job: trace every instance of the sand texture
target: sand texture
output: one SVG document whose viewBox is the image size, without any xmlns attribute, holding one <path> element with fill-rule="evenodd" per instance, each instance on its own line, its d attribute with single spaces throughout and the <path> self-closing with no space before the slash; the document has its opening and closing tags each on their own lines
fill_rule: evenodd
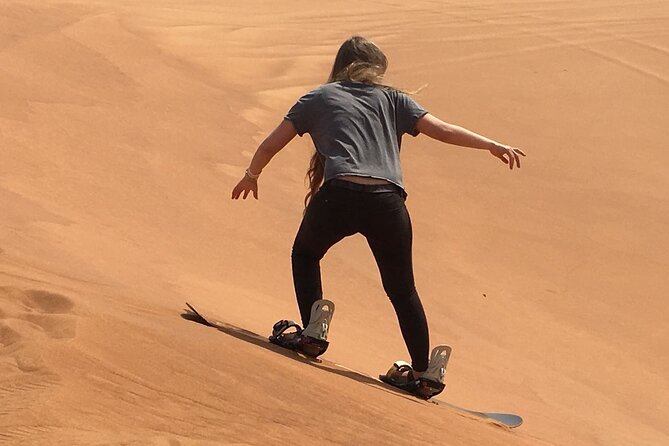
<svg viewBox="0 0 669 446">
<path fill-rule="evenodd" d="M 1 0 L 0 5 L 0 445 L 81 445 L 98 444 L 167 445 L 264 444 L 661 446 L 669 444 L 669 174 L 669 2 L 645 0 L 389 1 L 41 0 Z M 424 136 L 404 140 L 402 157 L 414 232 L 414 262 L 417 286 L 429 319 L 432 342 L 454 346 L 443 400 L 478 410 L 519 413 L 526 423 L 515 431 L 384 390 L 348 375 L 324 370 L 180 317 L 185 301 L 239 328 L 267 334 L 276 319 L 298 318 L 290 269 L 290 248 L 301 218 L 305 171 L 313 148 L 310 138 L 297 138 L 273 160 L 260 178 L 260 200 L 232 201 L 229 196 L 258 144 L 301 94 L 325 81 L 339 43 L 354 33 L 378 42 L 390 59 L 387 82 L 410 91 L 425 87 L 414 99 L 437 116 L 527 151 L 521 170 L 511 172 L 487 153 L 443 145 Z M 391 305 L 384 294 L 373 258 L 361 235 L 337 244 L 322 262 L 325 296 L 338 304 L 326 358 L 369 374 L 384 372 L 395 359 L 408 359 Z"/>
</svg>

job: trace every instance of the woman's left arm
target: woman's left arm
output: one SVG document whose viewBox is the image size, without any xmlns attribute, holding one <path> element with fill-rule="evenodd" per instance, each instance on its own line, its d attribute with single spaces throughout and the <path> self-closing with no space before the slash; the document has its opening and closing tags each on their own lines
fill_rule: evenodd
<svg viewBox="0 0 669 446">
<path fill-rule="evenodd" d="M 488 150 L 491 154 L 499 159 L 513 169 L 514 165 L 520 167 L 520 156 L 527 156 L 521 149 L 502 144 L 459 126 L 447 123 L 428 113 L 417 120 L 416 125 L 416 129 L 421 133 L 434 139 L 450 144 L 477 149 L 483 149 Z"/>
<path fill-rule="evenodd" d="M 261 172 L 274 156 L 286 146 L 297 134 L 292 122 L 285 118 L 265 139 L 258 147 L 244 176 L 235 187 L 232 192 L 232 199 L 238 199 L 243 192 L 243 198 L 244 200 L 252 191 L 254 198 L 258 199 L 258 178 Z"/>
</svg>

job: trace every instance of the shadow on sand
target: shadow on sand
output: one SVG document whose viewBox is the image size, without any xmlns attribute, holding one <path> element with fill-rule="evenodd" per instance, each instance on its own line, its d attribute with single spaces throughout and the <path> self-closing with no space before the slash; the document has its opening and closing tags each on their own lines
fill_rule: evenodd
<svg viewBox="0 0 669 446">
<path fill-rule="evenodd" d="M 312 359 L 301 355 L 295 352 L 270 343 L 267 337 L 262 336 L 256 333 L 234 325 L 221 321 L 204 317 L 196 310 L 188 304 L 186 304 L 189 308 L 183 310 L 181 317 L 184 319 L 217 329 L 217 330 L 242 341 L 249 343 L 285 357 L 294 360 L 330 373 L 336 374 L 379 389 L 417 403 L 423 403 L 425 402 L 407 394 L 370 376 L 343 367 L 335 363 L 325 359 Z"/>
</svg>

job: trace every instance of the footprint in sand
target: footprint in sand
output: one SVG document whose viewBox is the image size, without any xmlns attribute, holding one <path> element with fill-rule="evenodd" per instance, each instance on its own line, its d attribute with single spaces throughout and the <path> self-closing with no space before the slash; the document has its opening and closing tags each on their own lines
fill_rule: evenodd
<svg viewBox="0 0 669 446">
<path fill-rule="evenodd" d="M 40 407 L 50 396 L 54 386 L 61 378 L 44 358 L 54 346 L 66 339 L 76 337 L 76 317 L 72 312 L 75 306 L 73 301 L 66 296 L 43 290 L 25 290 L 13 287 L 0 287 L 0 418 L 7 416 L 15 420 L 23 420 L 16 425 L 0 427 L 0 444 L 28 443 L 46 433 L 51 428 L 31 423 L 31 415 L 36 407 Z"/>
<path fill-rule="evenodd" d="M 8 287 L 0 287 L 0 361 L 9 357 L 15 361 L 17 368 L 23 372 L 32 372 L 44 369 L 46 366 L 39 351 L 49 347 L 50 340 L 58 340 L 74 338 L 76 334 L 76 317 L 71 313 L 75 305 L 71 299 L 63 295 L 42 290 L 24 290 Z"/>
<path fill-rule="evenodd" d="M 24 304 L 44 313 L 55 314 L 70 313 L 74 306 L 72 300 L 62 295 L 50 292 L 39 290 L 29 290 L 25 292 L 26 299 L 24 299 Z"/>
<path fill-rule="evenodd" d="M 24 314 L 24 320 L 31 322 L 40 327 L 50 337 L 54 339 L 64 339 L 76 337 L 76 318 L 70 314 L 74 306 L 72 300 L 62 295 L 54 293 L 38 290 L 30 290 L 26 292 L 26 297 L 23 302 L 31 311 Z"/>
<path fill-rule="evenodd" d="M 21 340 L 21 335 L 17 332 L 9 327 L 0 322 L 0 346 L 5 347 L 13 344 Z"/>
</svg>

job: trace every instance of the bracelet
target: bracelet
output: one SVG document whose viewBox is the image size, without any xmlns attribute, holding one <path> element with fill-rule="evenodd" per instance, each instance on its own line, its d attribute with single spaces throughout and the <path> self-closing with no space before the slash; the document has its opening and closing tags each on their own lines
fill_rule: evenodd
<svg viewBox="0 0 669 446">
<path fill-rule="evenodd" d="M 249 168 L 248 167 L 245 171 L 245 175 L 249 178 L 253 180 L 254 180 L 258 179 L 261 173 L 260 171 L 258 174 L 252 174 Z"/>
</svg>

